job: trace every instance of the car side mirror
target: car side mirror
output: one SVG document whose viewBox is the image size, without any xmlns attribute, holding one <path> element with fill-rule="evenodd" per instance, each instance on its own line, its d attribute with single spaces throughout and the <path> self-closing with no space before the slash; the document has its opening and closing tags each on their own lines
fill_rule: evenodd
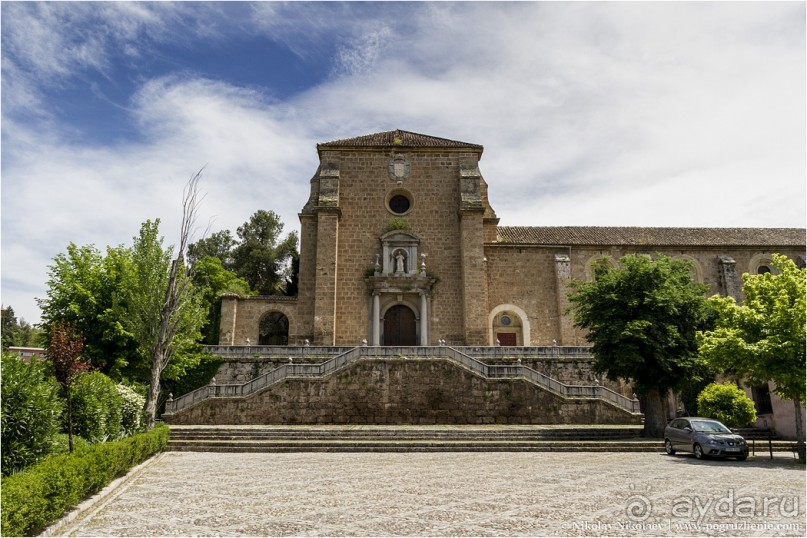
<svg viewBox="0 0 807 538">
<path fill-rule="evenodd" d="M 693 431 L 691 427 L 688 426 L 683 428 L 685 430 L 683 431 L 691 432 Z"/>
</svg>

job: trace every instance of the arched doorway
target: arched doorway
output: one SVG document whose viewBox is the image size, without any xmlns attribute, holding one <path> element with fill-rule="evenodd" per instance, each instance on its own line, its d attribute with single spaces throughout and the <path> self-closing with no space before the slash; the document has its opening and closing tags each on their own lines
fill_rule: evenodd
<svg viewBox="0 0 807 538">
<path fill-rule="evenodd" d="M 259 326 L 259 345 L 288 345 L 289 323 L 287 316 L 280 312 L 270 312 L 261 319 Z"/>
<path fill-rule="evenodd" d="M 395 305 L 386 311 L 384 318 L 384 328 L 383 332 L 384 340 L 383 345 L 388 346 L 417 346 L 417 323 L 414 312 L 405 305 Z"/>
<path fill-rule="evenodd" d="M 529 320 L 525 311 L 516 305 L 510 304 L 501 304 L 493 309 L 490 313 L 488 319 L 488 328 L 489 346 L 497 345 L 496 342 L 502 346 L 531 346 L 531 332 Z"/>
</svg>

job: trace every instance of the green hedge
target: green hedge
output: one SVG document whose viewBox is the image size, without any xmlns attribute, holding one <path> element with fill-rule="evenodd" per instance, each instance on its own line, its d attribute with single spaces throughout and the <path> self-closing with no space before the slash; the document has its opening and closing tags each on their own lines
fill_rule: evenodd
<svg viewBox="0 0 807 538">
<path fill-rule="evenodd" d="M 119 441 L 86 446 L 75 450 L 72 454 L 52 456 L 22 472 L 2 479 L 2 536 L 19 536 L 34 535 L 62 517 L 64 513 L 87 497 L 96 493 L 117 477 L 165 448 L 170 433 L 166 424 L 157 425 L 151 432 L 136 435 Z"/>
</svg>

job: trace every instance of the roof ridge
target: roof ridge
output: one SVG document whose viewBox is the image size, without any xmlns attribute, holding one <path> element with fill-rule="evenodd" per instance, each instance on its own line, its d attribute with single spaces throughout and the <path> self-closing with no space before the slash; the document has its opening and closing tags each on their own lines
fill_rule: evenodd
<svg viewBox="0 0 807 538">
<path fill-rule="evenodd" d="M 348 147 L 352 146 L 365 147 L 384 147 L 389 146 L 412 147 L 433 147 L 450 148 L 467 147 L 482 150 L 482 145 L 476 144 L 399 129 L 386 131 L 326 142 L 317 144 L 318 149 L 329 147 Z"/>
<path fill-rule="evenodd" d="M 685 227 L 642 227 L 596 226 L 497 226 L 497 242 L 504 244 L 569 245 L 700 246 L 747 245 L 803 246 L 805 242 L 805 229 L 799 228 Z"/>
</svg>

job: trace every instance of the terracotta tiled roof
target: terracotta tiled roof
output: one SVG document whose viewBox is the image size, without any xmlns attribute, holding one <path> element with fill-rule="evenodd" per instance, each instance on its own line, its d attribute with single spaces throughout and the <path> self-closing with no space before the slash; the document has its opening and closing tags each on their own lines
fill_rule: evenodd
<svg viewBox="0 0 807 538">
<path fill-rule="evenodd" d="M 322 143 L 317 145 L 318 149 L 329 147 L 385 147 L 392 146 L 425 148 L 471 148 L 481 151 L 483 146 L 475 144 L 420 134 L 402 130 L 396 130 Z"/>
<path fill-rule="evenodd" d="M 674 228 L 652 227 L 514 227 L 500 226 L 497 231 L 498 243 L 511 244 L 565 245 L 667 246 L 805 246 L 805 229 L 787 228 Z"/>
</svg>

